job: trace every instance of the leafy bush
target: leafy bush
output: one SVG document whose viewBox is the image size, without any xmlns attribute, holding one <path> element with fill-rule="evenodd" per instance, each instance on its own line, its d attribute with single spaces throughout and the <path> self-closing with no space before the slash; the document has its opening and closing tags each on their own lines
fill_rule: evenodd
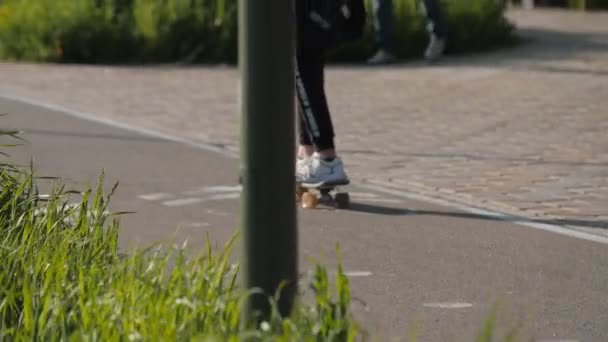
<svg viewBox="0 0 608 342">
<path fill-rule="evenodd" d="M 576 3 L 571 4 L 571 7 L 583 8 L 589 10 L 608 10 L 608 0 L 569 0 Z"/>
<path fill-rule="evenodd" d="M 134 63 L 179 61 L 200 62 L 220 62 L 235 63 L 237 59 L 237 0 L 6 0 L 0 3 L 0 59 L 12 60 L 99 63 Z M 511 37 L 512 26 L 504 19 L 502 4 L 494 0 L 474 0 L 470 1 L 443 1 L 450 26 L 450 50 L 455 51 L 469 51 L 501 45 Z M 395 0 L 396 31 L 401 48 L 399 54 L 405 56 L 419 55 L 426 41 L 426 33 L 417 0 Z M 334 54 L 331 60 L 361 60 L 371 54 L 374 43 L 372 8 L 371 0 L 366 0 L 370 19 L 365 37 L 361 42 L 341 49 Z"/>
<path fill-rule="evenodd" d="M 57 0 L 52 1 L 36 0 L 8 0 L 0 4 L 0 58 L 11 60 L 78 62 L 93 63 L 132 63 L 173 61 L 185 58 L 191 58 L 201 61 L 236 61 L 236 1 L 208 0 Z"/>
<path fill-rule="evenodd" d="M 538 0 L 536 5 L 540 7 L 545 6 L 551 7 L 570 8 L 574 9 L 597 10 L 602 10 L 608 9 L 608 0 Z M 518 3 L 521 3 L 521 0 L 519 0 Z"/>
</svg>

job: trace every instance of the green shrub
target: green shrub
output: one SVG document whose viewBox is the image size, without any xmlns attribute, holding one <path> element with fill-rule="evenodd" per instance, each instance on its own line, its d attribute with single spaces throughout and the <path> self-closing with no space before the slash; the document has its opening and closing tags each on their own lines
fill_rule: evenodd
<svg viewBox="0 0 608 342">
<path fill-rule="evenodd" d="M 235 63 L 237 59 L 237 0 L 6 0 L 0 3 L 0 58 L 6 60 L 99 63 L 133 63 L 186 61 L 193 62 L 220 62 Z M 449 50 L 462 52 L 488 48 L 503 44 L 510 39 L 512 28 L 503 16 L 502 4 L 494 0 L 474 0 L 465 2 L 457 1 L 444 1 L 450 27 L 450 39 Z M 417 0 L 395 0 L 396 32 L 400 48 L 398 53 L 404 57 L 419 55 L 426 44 L 426 35 L 423 21 Z M 366 0 L 370 17 L 368 28 L 364 39 L 356 44 L 342 48 L 332 55 L 332 60 L 360 60 L 369 56 L 374 46 L 374 38 L 371 0 Z"/>
<path fill-rule="evenodd" d="M 563 8 L 568 8 L 582 10 L 604 10 L 608 9 L 608 0 L 545 0 L 538 2 L 537 6 L 543 6 Z M 521 4 L 521 0 L 517 2 Z"/>
<path fill-rule="evenodd" d="M 608 0 L 578 0 L 579 4 L 574 4 L 579 8 L 583 8 L 589 10 L 608 10 Z M 575 0 L 570 0 L 573 1 Z"/>
</svg>

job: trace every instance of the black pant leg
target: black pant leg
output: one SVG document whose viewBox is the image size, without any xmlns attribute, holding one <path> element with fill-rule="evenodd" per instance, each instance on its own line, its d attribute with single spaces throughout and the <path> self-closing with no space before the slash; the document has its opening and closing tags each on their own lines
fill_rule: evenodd
<svg viewBox="0 0 608 342">
<path fill-rule="evenodd" d="M 442 10 L 441 5 L 439 0 L 424 0 L 422 1 L 426 14 L 427 24 L 431 25 L 429 30 L 440 38 L 447 38 L 447 24 Z"/>
<path fill-rule="evenodd" d="M 334 131 L 330 113 L 325 93 L 324 79 L 325 54 L 323 49 L 305 48 L 301 48 L 297 50 L 296 59 L 296 92 L 298 100 L 298 111 L 300 118 L 299 136 L 300 144 L 307 145 L 313 144 L 317 150 L 321 150 L 334 148 Z"/>
</svg>

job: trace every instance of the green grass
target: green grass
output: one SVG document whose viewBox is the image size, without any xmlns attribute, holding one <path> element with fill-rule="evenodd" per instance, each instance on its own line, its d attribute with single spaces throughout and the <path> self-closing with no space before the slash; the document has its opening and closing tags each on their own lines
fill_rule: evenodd
<svg viewBox="0 0 608 342">
<path fill-rule="evenodd" d="M 57 179 L 49 197 L 40 195 L 35 177 L 29 168 L 16 168 L 7 163 L 0 170 L 0 297 L 0 341 L 148 341 L 152 340 L 235 341 L 248 337 L 256 341 L 350 341 L 360 334 L 358 325 L 351 316 L 348 280 L 339 269 L 336 275 L 335 288 L 330 284 L 328 271 L 318 263 L 311 278 L 302 278 L 302 288 L 313 294 L 312 300 L 305 302 L 299 300 L 291 317 L 284 318 L 275 313 L 270 320 L 257 327 L 246 329 L 241 326 L 241 306 L 247 295 L 237 281 L 238 266 L 228 263 L 235 239 L 230 240 L 223 249 L 214 252 L 208 243 L 205 253 L 193 258 L 183 246 L 156 245 L 142 250 L 131 250 L 125 255 L 120 255 L 118 246 L 120 213 L 109 212 L 108 206 L 115 187 L 107 195 L 103 191 L 103 173 L 97 185 L 82 192 L 67 191 Z M 68 205 L 78 198 L 78 205 Z M 13 137 L 16 132 L 4 132 Z"/>
<path fill-rule="evenodd" d="M 159 248 L 129 251 L 128 256 L 121 256 L 118 251 L 119 224 L 117 218 L 106 210 L 111 195 L 103 196 L 101 181 L 94 191 L 90 189 L 81 194 L 82 199 L 78 206 L 68 206 L 68 196 L 62 187 L 56 187 L 50 198 L 42 200 L 35 189 L 33 176 L 4 170 L 0 172 L 2 186 L 0 216 L 0 257 L 4 264 L 0 272 L 0 340 L 85 340 L 110 341 L 127 339 L 132 341 L 155 340 L 204 340 L 211 338 L 221 341 L 236 340 L 248 335 L 260 340 L 271 338 L 281 340 L 350 340 L 358 335 L 358 326 L 353 320 L 349 311 L 348 279 L 338 271 L 334 299 L 326 270 L 318 264 L 311 284 L 315 301 L 311 306 L 300 302 L 291 318 L 282 318 L 275 314 L 270 321 L 257 329 L 245 330 L 240 327 L 241 304 L 246 295 L 236 281 L 239 267 L 228 262 L 234 240 L 229 241 L 225 248 L 215 254 L 209 244 L 205 253 L 195 258 L 187 257 L 183 247 Z"/>
</svg>

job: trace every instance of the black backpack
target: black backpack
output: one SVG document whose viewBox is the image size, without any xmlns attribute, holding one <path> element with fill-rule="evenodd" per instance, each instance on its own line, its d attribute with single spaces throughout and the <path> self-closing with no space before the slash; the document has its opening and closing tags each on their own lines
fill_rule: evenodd
<svg viewBox="0 0 608 342">
<path fill-rule="evenodd" d="M 364 0 L 297 0 L 305 2 L 305 8 L 302 14 L 305 15 L 304 21 L 311 25 L 317 37 L 312 39 L 324 42 L 327 47 L 334 47 L 342 45 L 344 43 L 354 41 L 362 38 L 365 28 L 367 16 L 365 8 Z"/>
</svg>

